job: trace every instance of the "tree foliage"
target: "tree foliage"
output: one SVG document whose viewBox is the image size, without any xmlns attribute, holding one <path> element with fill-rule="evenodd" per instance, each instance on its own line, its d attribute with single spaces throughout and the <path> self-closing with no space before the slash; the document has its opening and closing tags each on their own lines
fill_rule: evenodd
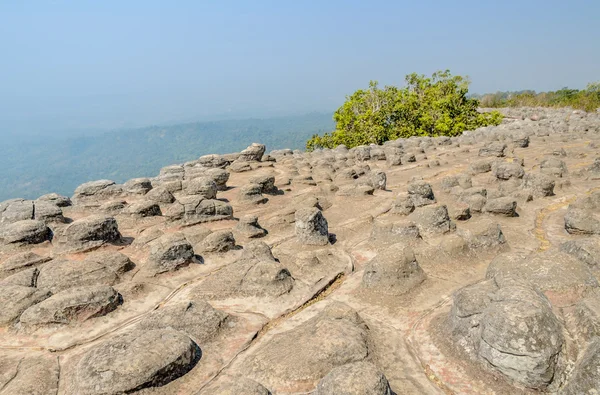
<svg viewBox="0 0 600 395">
<path fill-rule="evenodd" d="M 481 105 L 485 107 L 545 107 L 570 107 L 587 111 L 594 111 L 600 108 L 600 82 L 588 84 L 584 90 L 571 89 L 567 87 L 554 91 L 536 93 L 535 91 L 505 92 L 499 92 L 492 94 L 486 94 L 481 97 Z"/>
<path fill-rule="evenodd" d="M 345 102 L 335 113 L 336 130 L 321 136 L 315 135 L 307 142 L 306 147 L 309 151 L 318 148 L 333 148 L 341 144 L 351 147 L 372 143 L 379 144 L 392 139 L 415 136 L 456 136 L 464 131 L 484 126 L 500 123 L 502 116 L 497 112 L 481 113 L 477 111 L 479 100 L 467 97 L 469 82 L 467 78 L 453 75 L 447 70 L 436 72 L 430 77 L 414 73 L 406 76 L 406 86 L 402 88 L 391 86 L 380 87 L 376 81 L 371 81 L 368 89 L 358 91 L 347 97 Z"/>
</svg>

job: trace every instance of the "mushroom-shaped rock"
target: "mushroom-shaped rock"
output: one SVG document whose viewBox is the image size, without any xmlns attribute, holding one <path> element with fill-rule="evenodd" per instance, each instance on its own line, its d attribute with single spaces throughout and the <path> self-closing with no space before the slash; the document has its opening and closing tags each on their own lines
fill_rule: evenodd
<svg viewBox="0 0 600 395">
<path fill-rule="evenodd" d="M 234 248 L 236 244 L 235 239 L 232 232 L 228 230 L 220 230 L 212 233 L 208 235 L 197 245 L 197 249 L 199 253 L 223 253 L 228 251 Z"/>
<path fill-rule="evenodd" d="M 133 203 L 125 210 L 128 214 L 138 218 L 150 217 L 157 216 L 161 216 L 162 214 L 160 207 L 156 202 L 148 200 Z"/>
<path fill-rule="evenodd" d="M 239 198 L 242 202 L 246 203 L 257 204 L 263 204 L 267 202 L 268 198 L 264 197 L 262 194 L 263 187 L 259 184 L 253 183 L 245 185 L 240 189 L 239 194 Z"/>
<path fill-rule="evenodd" d="M 301 244 L 312 245 L 325 245 L 329 243 L 328 224 L 320 209 L 314 208 L 302 208 L 296 211 L 295 216 L 295 230 L 297 239 Z"/>
<path fill-rule="evenodd" d="M 163 186 L 156 187 L 151 190 L 145 195 L 145 199 L 149 201 L 154 202 L 161 204 L 169 204 L 174 202 L 175 198 L 171 192 L 167 188 Z"/>
<path fill-rule="evenodd" d="M 135 331 L 111 339 L 89 350 L 79 361 L 71 375 L 73 388 L 69 388 L 69 393 L 83 393 L 93 395 L 128 393 L 145 388 L 162 386 L 182 376 L 192 369 L 202 355 L 199 348 L 186 334 L 170 329 L 163 330 Z"/>
<path fill-rule="evenodd" d="M 67 207 L 72 205 L 71 199 L 68 197 L 60 195 L 56 193 L 51 193 L 40 196 L 37 200 L 38 201 L 46 201 L 54 204 L 59 207 Z"/>
<path fill-rule="evenodd" d="M 133 194 L 144 195 L 152 189 L 151 181 L 147 178 L 135 178 L 130 180 L 129 180 L 123 184 L 123 188 L 125 192 L 129 194 Z"/>
<path fill-rule="evenodd" d="M 71 288 L 58 293 L 39 303 L 30 307 L 24 311 L 20 318 L 20 323 L 27 327 L 37 326 L 51 324 L 68 324 L 72 322 L 81 322 L 96 317 L 102 316 L 116 309 L 121 302 L 121 296 L 115 289 L 107 285 L 97 285 L 75 288 Z"/>
<path fill-rule="evenodd" d="M 455 225 L 450 219 L 446 205 L 442 205 L 436 204 L 437 205 L 432 205 L 421 207 L 414 211 L 408 218 L 412 221 L 416 223 L 419 228 L 421 234 L 435 234 L 446 233 L 455 229 Z"/>
<path fill-rule="evenodd" d="M 500 142 L 493 142 L 487 144 L 479 150 L 479 156 L 486 157 L 501 157 L 505 156 L 505 152 L 507 145 Z"/>
<path fill-rule="evenodd" d="M 165 272 L 174 271 L 195 261 L 195 254 L 192 246 L 182 234 L 172 233 L 168 233 L 153 241 L 148 262 L 148 268 L 152 274 L 156 275 Z"/>
<path fill-rule="evenodd" d="M 427 277 L 419 265 L 411 248 L 406 247 L 404 243 L 399 243 L 391 246 L 382 251 L 366 265 L 362 281 L 363 287 L 380 293 L 396 295 L 404 294 L 423 282 Z"/>
<path fill-rule="evenodd" d="M 539 173 L 529 173 L 524 176 L 522 187 L 525 189 L 529 190 L 534 197 L 540 197 L 553 196 L 554 192 L 555 182 L 553 178 L 547 175 Z"/>
<path fill-rule="evenodd" d="M 256 143 L 252 143 L 252 144 L 241 152 L 235 162 L 257 162 L 261 160 L 264 154 L 266 149 L 265 145 Z"/>
<path fill-rule="evenodd" d="M 543 295 L 531 289 L 513 286 L 499 289 L 492 297 L 492 301 L 484 311 L 481 318 L 481 340 L 478 354 L 495 368 L 507 376 L 525 386 L 532 388 L 543 388 L 550 383 L 554 376 L 559 353 L 564 342 L 561 325 L 552 311 L 551 305 Z"/>
<path fill-rule="evenodd" d="M 250 238 L 259 238 L 265 236 L 268 232 L 260 226 L 258 222 L 258 217 L 254 215 L 246 215 L 241 217 L 238 223 L 235 228 L 235 230 L 244 236 Z"/>
<path fill-rule="evenodd" d="M 410 197 L 413 202 L 415 207 L 419 207 L 427 205 L 434 204 L 436 201 L 432 188 L 430 184 L 424 181 L 412 181 L 408 186 L 407 190 Z"/>
<path fill-rule="evenodd" d="M 382 372 L 378 370 L 376 366 L 368 362 L 361 361 L 336 367 L 329 372 L 319 383 L 316 390 L 315 395 L 393 395 L 387 379 Z"/>
<path fill-rule="evenodd" d="M 199 177 L 184 182 L 184 190 L 187 195 L 198 195 L 206 199 L 215 199 L 217 194 L 217 184 L 211 179 L 207 177 Z"/>
<path fill-rule="evenodd" d="M 98 247 L 106 243 L 121 241 L 121 235 L 118 229 L 117 221 L 112 217 L 94 215 L 77 220 L 68 225 L 61 234 L 60 241 L 68 249 L 88 249 Z"/>
<path fill-rule="evenodd" d="M 483 209 L 483 211 L 488 213 L 501 215 L 508 217 L 513 217 L 517 216 L 516 210 L 517 206 L 517 203 L 515 199 L 511 197 L 501 197 L 493 199 L 488 199 Z"/>
</svg>

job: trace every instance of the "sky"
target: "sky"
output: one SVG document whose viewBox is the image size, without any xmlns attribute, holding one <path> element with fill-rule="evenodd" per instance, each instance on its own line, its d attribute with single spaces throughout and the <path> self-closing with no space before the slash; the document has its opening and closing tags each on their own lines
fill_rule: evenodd
<svg viewBox="0 0 600 395">
<path fill-rule="evenodd" d="M 600 81 L 600 1 L 509 0 L 501 1 L 360 1 L 344 0 L 260 1 L 202 1 L 102 0 L 54 1 L 0 0 L 0 133 L 60 133 L 70 130 L 97 130 L 199 120 L 300 114 L 313 111 L 333 111 L 343 103 L 344 97 L 376 80 L 383 84 L 402 85 L 406 73 L 428 74 L 443 69 L 472 78 L 471 92 L 480 93 L 521 89 L 548 90 L 564 87 L 583 88 L 589 81 Z"/>
</svg>

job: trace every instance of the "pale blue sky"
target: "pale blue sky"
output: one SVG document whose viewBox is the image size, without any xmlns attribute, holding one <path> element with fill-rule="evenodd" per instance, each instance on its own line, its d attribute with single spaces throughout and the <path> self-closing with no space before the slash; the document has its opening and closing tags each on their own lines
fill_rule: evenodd
<svg viewBox="0 0 600 395">
<path fill-rule="evenodd" d="M 481 93 L 499 90 L 582 88 L 590 81 L 600 80 L 600 1 L 507 0 L 503 1 L 282 1 L 111 1 L 21 1 L 0 0 L 0 131 L 59 131 L 65 129 L 109 128 L 212 118 L 281 115 L 317 111 L 333 111 L 356 89 L 366 87 L 372 78 L 383 84 L 402 84 L 405 75 L 412 72 L 429 74 L 438 69 L 449 69 L 455 74 L 468 74 L 473 82 L 471 91 Z"/>
</svg>

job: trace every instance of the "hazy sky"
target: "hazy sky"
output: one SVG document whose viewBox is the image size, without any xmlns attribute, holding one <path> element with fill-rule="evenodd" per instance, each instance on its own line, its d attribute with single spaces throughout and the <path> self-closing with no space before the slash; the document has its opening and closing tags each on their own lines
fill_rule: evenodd
<svg viewBox="0 0 600 395">
<path fill-rule="evenodd" d="M 579 1 L 525 0 L 485 1 L 352 1 L 348 0 L 290 1 L 131 1 L 49 1 L 0 1 L 0 131 L 21 130 L 49 131 L 70 128 L 108 128 L 226 116 L 261 116 L 335 110 L 346 96 L 375 78 L 383 84 L 402 84 L 405 75 L 411 72 L 427 73 L 449 68 L 455 74 L 468 74 L 473 82 L 471 91 L 481 93 L 499 90 L 582 88 L 590 81 L 600 80 L 600 0 Z"/>
</svg>

